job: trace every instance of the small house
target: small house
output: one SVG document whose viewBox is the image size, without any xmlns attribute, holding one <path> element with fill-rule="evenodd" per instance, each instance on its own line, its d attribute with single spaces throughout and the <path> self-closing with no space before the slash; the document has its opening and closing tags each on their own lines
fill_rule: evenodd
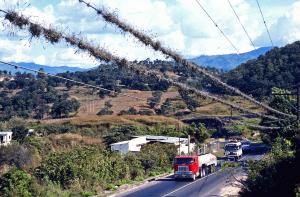
<svg viewBox="0 0 300 197">
<path fill-rule="evenodd" d="M 9 144 L 10 144 L 10 143 L 12 139 L 12 132 L 10 131 L 6 131 L 8 132 L 0 132 L 0 146 L 5 146 Z"/>
</svg>

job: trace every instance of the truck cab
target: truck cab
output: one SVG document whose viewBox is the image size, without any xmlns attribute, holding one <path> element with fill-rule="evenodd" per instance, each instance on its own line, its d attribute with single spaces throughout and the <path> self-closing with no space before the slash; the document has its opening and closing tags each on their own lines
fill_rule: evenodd
<svg viewBox="0 0 300 197">
<path fill-rule="evenodd" d="M 210 173 L 214 172 L 217 165 L 217 158 L 213 154 L 207 153 L 209 154 L 190 156 L 176 156 L 174 160 L 174 176 L 175 180 L 180 179 L 190 179 L 195 180 L 198 176 L 202 177 L 207 175 Z"/>
<path fill-rule="evenodd" d="M 226 144 L 224 148 L 225 152 L 225 156 L 229 159 L 233 158 L 234 160 L 238 160 L 242 155 L 243 154 L 242 151 L 242 146 L 241 142 L 230 141 L 230 142 Z"/>
<path fill-rule="evenodd" d="M 195 180 L 198 175 L 199 177 L 199 168 L 198 157 L 196 156 L 176 156 L 174 160 L 174 175 L 175 179 L 182 178 L 190 178 L 194 180 Z"/>
</svg>

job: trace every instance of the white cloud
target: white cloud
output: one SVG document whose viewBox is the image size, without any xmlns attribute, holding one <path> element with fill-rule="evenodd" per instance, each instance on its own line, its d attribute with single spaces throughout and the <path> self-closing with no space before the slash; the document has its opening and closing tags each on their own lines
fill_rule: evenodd
<svg viewBox="0 0 300 197">
<path fill-rule="evenodd" d="M 218 54 L 235 52 L 194 0 L 114 0 L 88 0 L 98 6 L 104 6 L 117 13 L 120 18 L 140 30 L 159 40 L 166 46 L 171 48 L 188 57 L 204 54 Z M 19 6 L 21 11 L 35 21 L 45 24 L 55 24 L 68 32 L 74 32 L 86 37 L 96 45 L 103 46 L 116 55 L 134 60 L 139 60 L 148 58 L 155 59 L 162 59 L 163 55 L 144 46 L 131 36 L 127 34 L 123 35 L 115 26 L 105 23 L 100 16 L 76 0 L 57 0 L 56 4 L 49 0 L 49 4 L 41 6 L 34 3 L 29 7 L 22 9 L 22 5 Z M 56 66 L 60 65 L 91 67 L 99 63 L 85 53 L 75 54 L 74 50 L 68 47 L 65 43 L 53 46 L 42 41 L 32 42 L 29 46 L 27 40 L 19 41 L 19 37 L 29 39 L 27 34 L 19 33 L 17 38 L 3 36 L 3 32 L 0 36 L 0 54 L 2 59 L 13 61 L 28 61 Z M 263 8 L 273 38 L 276 44 L 282 45 L 300 38 L 299 32 L 300 24 L 300 0 L 292 4 L 284 6 L 285 11 L 280 9 L 282 5 L 273 4 L 267 5 Z M 252 50 L 251 45 L 226 0 L 199 0 L 225 33 L 241 52 Z M 230 0 L 257 46 L 263 46 L 270 45 L 258 9 L 254 3 L 246 0 Z M 0 0 L 0 5 L 9 8 L 16 8 L 16 0 L 6 1 Z M 0 26 L 0 31 L 5 27 Z"/>
<path fill-rule="evenodd" d="M 280 17 L 270 28 L 270 33 L 275 45 L 282 46 L 288 43 L 290 43 L 300 39 L 300 11 L 299 13 L 300 7 L 300 1 L 296 1 L 291 7 L 285 15 Z M 263 45 L 267 45 L 269 40 L 268 36 L 266 32 L 265 32 L 255 40 L 259 43 Z"/>
</svg>

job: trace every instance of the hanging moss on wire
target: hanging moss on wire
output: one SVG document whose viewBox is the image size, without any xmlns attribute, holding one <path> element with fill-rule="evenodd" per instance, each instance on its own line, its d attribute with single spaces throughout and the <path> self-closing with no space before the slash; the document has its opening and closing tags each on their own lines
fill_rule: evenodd
<svg viewBox="0 0 300 197">
<path fill-rule="evenodd" d="M 204 75 L 210 79 L 212 83 L 223 88 L 228 91 L 234 93 L 255 104 L 265 109 L 278 115 L 283 116 L 294 118 L 296 116 L 281 112 L 263 103 L 258 101 L 252 97 L 242 92 L 238 89 L 231 86 L 221 81 L 220 79 L 204 69 L 190 62 L 184 58 L 179 54 L 172 50 L 163 46 L 159 41 L 154 41 L 151 37 L 136 29 L 131 26 L 125 22 L 120 20 L 117 15 L 110 12 L 104 8 L 97 8 L 89 3 L 83 0 L 79 0 L 80 3 L 84 3 L 86 6 L 95 10 L 97 14 L 102 16 L 106 22 L 116 25 L 120 29 L 125 32 L 127 32 L 131 34 L 144 44 L 147 46 L 149 46 L 156 51 L 160 51 L 161 52 L 168 57 L 170 57 L 180 64 L 184 66 L 195 73 L 199 74 Z"/>
<path fill-rule="evenodd" d="M 25 26 L 29 24 L 29 19 L 23 16 L 19 16 L 16 12 L 10 11 L 8 11 L 5 15 L 5 19 L 6 19 L 21 29 L 25 27 Z"/>
<path fill-rule="evenodd" d="M 23 30 L 26 26 L 32 37 L 36 37 L 38 38 L 42 36 L 53 44 L 58 42 L 64 40 L 75 48 L 79 48 L 83 51 L 87 52 L 92 56 L 99 60 L 107 62 L 112 62 L 117 64 L 121 68 L 133 71 L 139 75 L 154 77 L 159 81 L 161 80 L 185 90 L 195 92 L 195 94 L 199 95 L 204 97 L 213 99 L 213 100 L 234 108 L 240 111 L 256 115 L 260 117 L 266 117 L 270 119 L 277 119 L 277 118 L 263 114 L 264 113 L 255 112 L 219 98 L 218 97 L 199 90 L 182 83 L 176 81 L 172 79 L 163 77 L 160 73 L 156 71 L 150 70 L 142 66 L 130 63 L 127 59 L 118 57 L 113 55 L 104 49 L 99 47 L 95 47 L 88 42 L 75 36 L 76 35 L 69 36 L 52 28 L 46 28 L 38 24 L 32 22 L 27 19 L 23 16 L 17 14 L 17 13 L 10 11 L 5 15 L 9 15 L 6 18 L 13 24 Z"/>
</svg>

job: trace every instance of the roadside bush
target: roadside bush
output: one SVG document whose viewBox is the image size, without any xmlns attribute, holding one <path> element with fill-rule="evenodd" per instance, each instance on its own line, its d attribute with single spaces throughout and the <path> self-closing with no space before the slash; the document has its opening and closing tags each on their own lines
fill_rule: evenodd
<svg viewBox="0 0 300 197">
<path fill-rule="evenodd" d="M 172 144 L 167 144 L 153 143 L 155 144 L 150 144 L 143 146 L 138 156 L 144 169 L 145 173 L 148 173 L 152 171 L 164 172 L 165 171 L 172 167 L 172 162 L 177 153 L 177 148 Z"/>
<path fill-rule="evenodd" d="M 94 148 L 79 148 L 79 147 L 67 152 L 60 152 L 52 153 L 43 161 L 39 167 L 35 169 L 35 173 L 36 177 L 40 180 L 48 179 L 49 181 L 58 183 L 65 189 L 70 189 L 75 182 L 78 182 L 79 186 L 84 190 L 90 190 L 95 189 L 104 188 L 110 183 L 114 184 L 118 181 L 122 179 L 130 179 L 130 174 L 129 167 L 126 163 L 122 156 L 116 153 L 111 153 Z"/>
<path fill-rule="evenodd" d="M 1 196 L 6 197 L 12 197 L 16 196 L 29 197 L 34 196 L 34 191 L 32 191 L 33 180 L 31 176 L 32 175 L 30 175 L 24 171 L 16 169 L 12 169 L 1 177 L 0 180 L 0 192 Z"/>
<path fill-rule="evenodd" d="M 275 143 L 271 152 L 267 157 L 260 161 L 256 162 L 251 162 L 249 165 L 248 179 L 244 182 L 244 186 L 239 194 L 243 197 L 258 196 L 295 196 L 297 186 L 300 182 L 300 176 L 298 172 L 299 171 L 300 159 L 298 155 L 298 157 L 293 154 L 288 147 L 288 145 L 281 140 L 277 140 L 277 142 Z"/>
<path fill-rule="evenodd" d="M 126 163 L 126 164 L 130 166 L 129 173 L 131 181 L 132 180 L 138 180 L 145 176 L 142 164 L 138 157 L 136 155 L 129 153 L 125 156 L 125 158 L 124 159 Z"/>
</svg>

